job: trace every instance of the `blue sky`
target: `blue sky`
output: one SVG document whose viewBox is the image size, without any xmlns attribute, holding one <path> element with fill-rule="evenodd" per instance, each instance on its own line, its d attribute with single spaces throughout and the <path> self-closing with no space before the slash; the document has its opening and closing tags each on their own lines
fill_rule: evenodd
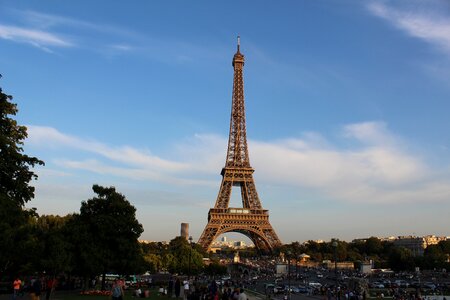
<svg viewBox="0 0 450 300">
<path fill-rule="evenodd" d="M 37 208 L 40 214 L 65 214 L 78 211 L 81 201 L 92 197 L 92 183 L 114 186 L 136 206 L 138 219 L 144 226 L 143 239 L 168 240 L 179 234 L 180 222 L 188 222 L 194 239 L 198 238 L 206 224 L 208 209 L 214 205 L 221 179 L 220 173 L 225 161 L 229 125 L 233 71 L 231 61 L 236 49 L 236 36 L 241 35 L 241 49 L 246 59 L 244 74 L 249 150 L 258 192 L 265 208 L 269 209 L 271 222 L 283 242 L 338 238 L 346 240 L 369 236 L 424 234 L 450 235 L 450 158 L 449 116 L 450 72 L 450 4 L 446 1 L 288 1 L 275 3 L 268 1 L 223 2 L 197 1 L 134 1 L 126 3 L 105 1 L 18 1 L 0 1 L 0 86 L 13 97 L 19 108 L 18 121 L 30 129 L 25 151 L 44 160 L 47 166 L 37 169 L 36 197 L 29 205 Z M 235 196 L 231 203 L 238 206 Z"/>
</svg>

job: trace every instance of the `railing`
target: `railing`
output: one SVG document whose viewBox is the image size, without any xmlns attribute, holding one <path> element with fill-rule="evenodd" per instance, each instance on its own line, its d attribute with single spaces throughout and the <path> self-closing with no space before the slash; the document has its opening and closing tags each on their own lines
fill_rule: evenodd
<svg viewBox="0 0 450 300">
<path fill-rule="evenodd" d="M 259 215 L 263 214 L 264 215 L 268 215 L 268 210 L 260 209 L 240 208 L 226 208 L 222 209 L 218 208 L 212 208 L 211 210 L 210 208 L 210 213 L 219 213 L 238 214 L 255 214 Z"/>
</svg>

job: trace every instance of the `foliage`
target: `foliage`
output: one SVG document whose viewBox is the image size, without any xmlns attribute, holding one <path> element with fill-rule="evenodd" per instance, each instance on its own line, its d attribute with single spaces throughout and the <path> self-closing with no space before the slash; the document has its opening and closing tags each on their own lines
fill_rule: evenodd
<svg viewBox="0 0 450 300">
<path fill-rule="evenodd" d="M 173 259 L 172 264 L 168 269 L 173 273 L 180 272 L 186 274 L 196 274 L 200 271 L 203 266 L 203 256 L 194 249 L 185 238 L 181 237 L 176 237 L 170 241 L 169 246 L 170 253 L 173 255 Z"/>
<path fill-rule="evenodd" d="M 73 251 L 76 262 L 76 272 L 81 275 L 90 276 L 112 272 L 120 274 L 130 274 L 139 273 L 145 264 L 139 243 L 138 238 L 143 231 L 142 225 L 136 219 L 135 214 L 136 210 L 126 199 L 123 195 L 117 192 L 114 187 L 105 188 L 94 184 L 93 189 L 98 196 L 82 202 L 79 215 L 75 215 L 68 224 L 68 229 L 71 233 L 71 238 L 73 242 Z"/>
<path fill-rule="evenodd" d="M 34 197 L 34 187 L 29 185 L 30 181 L 37 178 L 37 175 L 32 172 L 29 168 L 38 165 L 43 165 L 43 162 L 35 157 L 31 157 L 23 153 L 23 142 L 27 135 L 27 127 L 18 125 L 16 120 L 9 117 L 9 115 L 15 116 L 18 111 L 17 105 L 11 102 L 12 96 L 3 93 L 0 87 L 0 180 L 0 189 L 1 201 L 9 202 L 20 207 L 30 200 Z"/>
<path fill-rule="evenodd" d="M 68 215 L 64 217 L 51 215 L 43 215 L 36 219 L 36 235 L 39 247 L 39 256 L 40 260 L 37 263 L 37 270 L 46 271 L 47 274 L 51 274 L 55 276 L 60 273 L 71 272 L 73 268 L 72 261 L 72 256 L 70 244 L 72 242 L 67 239 L 67 230 L 66 223 L 72 219 L 73 215 Z"/>
<path fill-rule="evenodd" d="M 161 243 L 153 243 L 143 244 L 142 248 L 147 267 L 152 271 L 168 271 L 172 273 L 179 273 L 187 275 L 190 273 L 192 275 L 200 273 L 203 269 L 203 255 L 204 251 L 201 246 L 194 243 L 190 244 L 184 237 L 177 237 L 172 239 L 168 245 L 164 245 Z"/>
<path fill-rule="evenodd" d="M 389 257 L 389 264 L 392 269 L 396 271 L 404 270 L 411 271 L 414 269 L 415 265 L 414 258 L 411 251 L 409 249 L 402 247 L 396 247 L 391 250 Z"/>
<path fill-rule="evenodd" d="M 206 266 L 204 270 L 205 274 L 212 276 L 220 275 L 224 275 L 227 274 L 227 267 L 224 265 L 222 265 L 217 262 L 213 262 Z"/>
<path fill-rule="evenodd" d="M 291 253 L 292 258 L 297 258 L 300 253 L 305 253 L 309 255 L 313 261 L 321 262 L 326 259 L 334 261 L 334 251 L 336 250 L 337 261 L 349 261 L 357 263 L 366 260 L 373 260 L 376 268 L 391 268 L 397 271 L 406 270 L 412 270 L 416 267 L 423 269 L 449 269 L 450 265 L 447 261 L 450 254 L 450 241 L 442 241 L 438 244 L 428 246 L 423 256 L 414 256 L 409 249 L 394 246 L 393 242 L 383 241 L 375 237 L 371 237 L 365 240 L 356 240 L 350 243 L 337 240 L 337 248 L 333 247 L 332 242 L 320 243 L 313 241 L 309 241 L 303 244 L 296 242 L 289 244 L 283 245 L 277 249 L 278 252 Z"/>
<path fill-rule="evenodd" d="M 35 215 L 34 210 L 25 210 L 23 205 L 34 197 L 35 188 L 29 184 L 32 180 L 37 179 L 37 175 L 29 169 L 37 165 L 44 165 L 43 161 L 39 160 L 38 158 L 29 156 L 23 153 L 23 149 L 24 141 L 27 136 L 27 128 L 18 124 L 18 122 L 9 116 L 14 116 L 18 113 L 17 105 L 11 102 L 12 96 L 5 94 L 0 87 L 0 208 L 0 233 L 0 272 L 10 273 L 19 271 L 28 267 L 21 260 L 33 249 L 33 239 L 29 236 L 32 232 L 31 219 Z"/>
<path fill-rule="evenodd" d="M 151 273 L 155 273 L 159 270 L 161 269 L 162 263 L 161 258 L 159 255 L 151 253 L 149 253 L 144 255 L 144 258 L 146 270 L 150 272 Z"/>
</svg>

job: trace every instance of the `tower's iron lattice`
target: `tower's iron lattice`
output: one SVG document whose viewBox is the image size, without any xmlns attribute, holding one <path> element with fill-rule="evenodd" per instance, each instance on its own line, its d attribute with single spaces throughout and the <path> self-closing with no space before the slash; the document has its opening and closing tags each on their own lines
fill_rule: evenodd
<svg viewBox="0 0 450 300">
<path fill-rule="evenodd" d="M 208 215 L 208 222 L 198 242 L 204 249 L 209 249 L 213 241 L 220 235 L 227 232 L 239 232 L 249 237 L 258 249 L 265 251 L 270 251 L 275 247 L 281 245 L 281 242 L 271 225 L 269 221 L 269 214 L 268 210 L 263 209 L 257 193 L 253 176 L 254 169 L 250 165 L 246 134 L 244 91 L 243 76 L 244 56 L 240 51 L 239 37 L 238 42 L 237 51 L 233 58 L 232 64 L 234 69 L 234 75 L 232 97 L 232 105 L 228 146 L 225 167 L 221 170 L 222 182 L 214 208 L 210 209 Z M 242 202 L 242 208 L 233 208 L 229 207 L 230 198 L 233 187 L 240 187 Z"/>
</svg>

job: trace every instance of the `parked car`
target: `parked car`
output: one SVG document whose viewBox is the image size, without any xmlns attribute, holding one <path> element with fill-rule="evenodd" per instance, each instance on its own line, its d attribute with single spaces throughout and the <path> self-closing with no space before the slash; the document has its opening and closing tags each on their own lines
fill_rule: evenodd
<svg viewBox="0 0 450 300">
<path fill-rule="evenodd" d="M 423 284 L 423 288 L 428 289 L 434 290 L 436 289 L 436 285 L 434 283 L 430 282 L 426 282 Z"/>
<path fill-rule="evenodd" d="M 383 284 L 379 282 L 374 282 L 370 284 L 371 289 L 372 288 L 376 288 L 381 289 L 385 288 L 384 284 Z"/>
<path fill-rule="evenodd" d="M 291 286 L 290 289 L 290 293 L 293 294 L 299 293 L 299 289 L 295 287 Z M 288 293 L 289 291 L 289 287 L 287 286 L 285 286 L 285 292 Z"/>
<path fill-rule="evenodd" d="M 273 293 L 276 294 L 283 294 L 285 291 L 285 287 L 280 285 L 276 286 L 273 289 Z"/>
<path fill-rule="evenodd" d="M 395 280 L 395 282 L 394 282 L 398 287 L 403 288 L 407 288 L 409 287 L 409 283 L 404 280 Z"/>
<path fill-rule="evenodd" d="M 309 286 L 316 288 L 318 288 L 322 287 L 322 284 L 318 282 L 309 282 L 309 284 L 308 282 Z"/>
</svg>

